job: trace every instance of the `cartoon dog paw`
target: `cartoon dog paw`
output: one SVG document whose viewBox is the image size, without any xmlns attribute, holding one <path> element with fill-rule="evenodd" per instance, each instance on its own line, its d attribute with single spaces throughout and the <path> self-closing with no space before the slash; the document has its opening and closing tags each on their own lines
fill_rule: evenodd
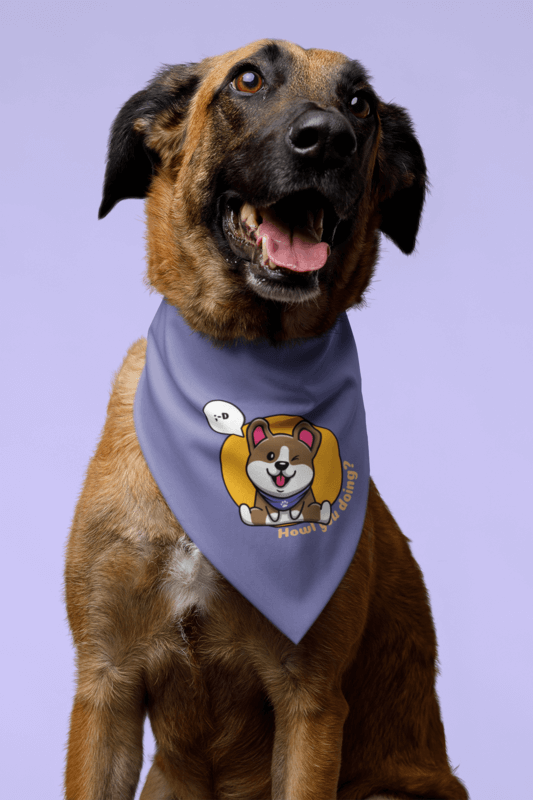
<svg viewBox="0 0 533 800">
<path fill-rule="evenodd" d="M 242 503 L 239 508 L 241 519 L 245 524 L 249 525 L 253 525 L 251 514 L 251 511 L 248 505 Z"/>
<path fill-rule="evenodd" d="M 328 501 L 324 501 L 321 506 L 320 517 L 320 523 L 324 524 L 328 524 L 330 520 L 331 514 L 331 506 Z"/>
</svg>

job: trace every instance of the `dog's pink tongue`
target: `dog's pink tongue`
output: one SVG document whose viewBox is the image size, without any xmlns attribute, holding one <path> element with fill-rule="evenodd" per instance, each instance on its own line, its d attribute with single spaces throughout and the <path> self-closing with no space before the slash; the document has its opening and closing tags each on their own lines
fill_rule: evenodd
<svg viewBox="0 0 533 800">
<path fill-rule="evenodd" d="M 316 238 L 304 231 L 295 230 L 293 233 L 278 223 L 274 223 L 271 219 L 264 219 L 257 230 L 257 240 L 259 244 L 265 238 L 268 257 L 275 265 L 299 272 L 306 272 L 318 270 L 325 264 L 330 252 L 329 244 L 322 242 L 317 242 Z"/>
<path fill-rule="evenodd" d="M 284 478 L 286 477 L 281 474 L 280 473 L 277 477 L 276 475 L 276 483 L 279 487 L 283 487 L 285 483 L 286 479 Z"/>
</svg>

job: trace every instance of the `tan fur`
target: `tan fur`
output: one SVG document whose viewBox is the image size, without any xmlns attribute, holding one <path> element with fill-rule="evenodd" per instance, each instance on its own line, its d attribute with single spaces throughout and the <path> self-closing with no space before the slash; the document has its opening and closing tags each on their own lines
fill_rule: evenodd
<svg viewBox="0 0 533 800">
<path fill-rule="evenodd" d="M 167 506 L 146 465 L 135 434 L 133 412 L 134 393 L 144 364 L 146 343 L 143 339 L 132 346 L 115 380 L 102 437 L 88 469 L 67 549 L 66 594 L 69 620 L 77 650 L 77 690 L 72 714 L 65 785 L 67 800 L 132 800 L 141 766 L 143 720 L 148 712 L 158 751 L 141 800 L 315 800 L 425 797 L 466 800 L 466 790 L 450 771 L 435 690 L 436 642 L 424 583 L 408 545 L 372 482 L 362 537 L 352 563 L 333 597 L 299 645 L 294 645 L 218 574 L 192 543 Z M 222 146 L 210 113 L 210 100 L 231 64 L 254 53 L 261 43 L 201 63 L 202 81 L 184 121 L 175 126 L 167 115 L 137 124 L 163 159 L 146 200 L 149 279 L 197 330 L 223 338 L 256 337 L 267 327 L 265 304 L 253 302 L 220 268 L 221 256 L 199 218 L 206 177 L 215 168 Z M 304 304 L 279 315 L 280 340 L 326 331 L 341 310 L 362 299 L 378 253 L 378 191 L 371 180 L 380 145 L 379 130 L 369 163 L 362 226 L 344 248 L 343 268 L 334 284 L 309 307 Z M 294 55 L 296 76 L 287 93 L 327 93 L 328 77 L 345 56 L 283 44 Z"/>
</svg>

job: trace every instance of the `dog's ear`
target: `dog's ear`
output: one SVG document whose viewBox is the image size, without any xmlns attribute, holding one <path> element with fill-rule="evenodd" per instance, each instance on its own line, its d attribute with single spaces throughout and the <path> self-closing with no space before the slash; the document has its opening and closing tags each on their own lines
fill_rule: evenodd
<svg viewBox="0 0 533 800">
<path fill-rule="evenodd" d="M 410 254 L 414 250 L 427 188 L 427 174 L 424 156 L 416 136 L 409 116 L 405 110 L 393 104 L 380 103 L 379 114 L 381 125 L 381 134 L 375 174 L 380 201 L 379 205 L 381 214 L 380 230 L 394 242 L 403 253 Z"/>
<path fill-rule="evenodd" d="M 184 115 L 200 80 L 196 64 L 166 67 L 160 71 L 145 89 L 132 96 L 124 105 L 117 116 L 111 129 L 108 145 L 108 152 L 102 199 L 98 215 L 99 219 L 105 217 L 120 200 L 131 198 L 144 199 L 148 191 L 153 173 L 160 161 L 157 152 L 146 145 L 146 137 L 152 121 L 163 111 L 167 113 L 168 121 L 177 125 Z"/>
<path fill-rule="evenodd" d="M 312 424 L 304 420 L 303 420 L 293 429 L 293 437 L 302 442 L 311 450 L 312 459 L 315 456 L 321 441 L 322 436 L 319 430 L 315 428 Z"/>
<path fill-rule="evenodd" d="M 268 423 L 265 419 L 257 418 L 249 424 L 247 431 L 247 439 L 250 453 L 254 450 L 256 446 L 266 439 L 273 436 Z"/>
</svg>

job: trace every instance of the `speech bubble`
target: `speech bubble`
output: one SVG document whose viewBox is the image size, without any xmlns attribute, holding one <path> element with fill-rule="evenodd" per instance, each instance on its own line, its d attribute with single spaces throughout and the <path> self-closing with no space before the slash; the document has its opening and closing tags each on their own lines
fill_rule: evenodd
<svg viewBox="0 0 533 800">
<path fill-rule="evenodd" d="M 214 400 L 209 402 L 204 406 L 203 410 L 209 425 L 214 431 L 223 434 L 233 434 L 243 437 L 242 427 L 246 419 L 240 409 L 231 403 L 221 400 Z"/>
</svg>

